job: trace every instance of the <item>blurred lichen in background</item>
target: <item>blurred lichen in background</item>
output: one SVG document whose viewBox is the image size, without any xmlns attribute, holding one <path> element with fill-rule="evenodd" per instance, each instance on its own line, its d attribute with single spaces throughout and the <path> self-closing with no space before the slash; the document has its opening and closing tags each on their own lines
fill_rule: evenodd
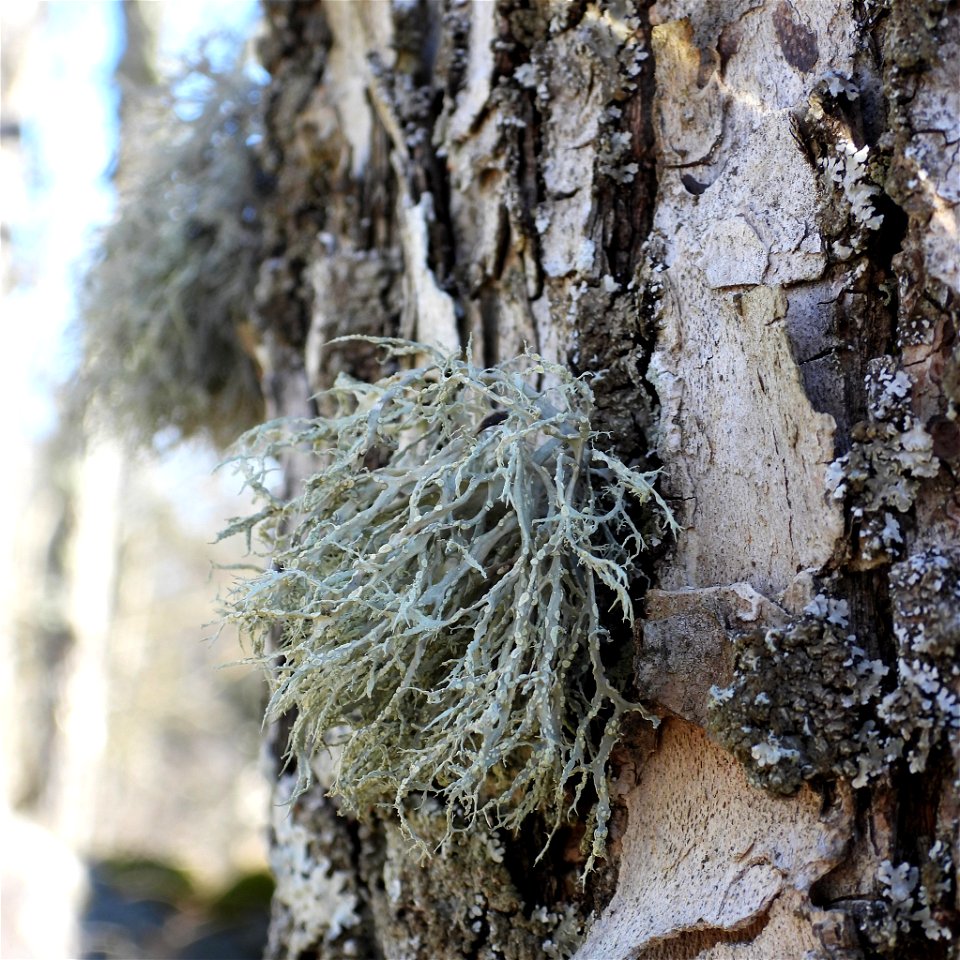
<svg viewBox="0 0 960 960">
<path fill-rule="evenodd" d="M 126 139 L 136 147 L 122 152 L 116 179 L 120 201 L 114 221 L 104 230 L 82 299 L 80 333 L 82 348 L 81 394 L 122 437 L 139 445 L 149 444 L 160 432 L 167 443 L 201 434 L 223 447 L 262 418 L 262 399 L 254 354 L 255 336 L 251 308 L 259 258 L 259 205 L 265 184 L 253 151 L 260 136 L 260 91 L 238 55 L 225 65 L 203 55 L 142 93 Z"/>
<path fill-rule="evenodd" d="M 244 0 L 206 0 L 194 5 L 147 3 L 35 3 L 2 6 L 5 189 L 23 194 L 20 204 L 4 204 L 3 290 L 12 366 L 19 374 L 5 421 L 15 442 L 5 448 L 13 482 L 4 499 L 0 679 L 2 691 L 3 957 L 254 957 L 261 953 L 271 881 L 264 875 L 267 796 L 257 762 L 261 685 L 247 669 L 217 669 L 241 655 L 227 641 L 205 642 L 221 575 L 210 567 L 238 559 L 208 542 L 221 517 L 246 506 L 212 473 L 215 444 L 226 444 L 260 417 L 261 397 L 247 336 L 259 255 L 257 218 L 262 186 L 255 161 L 259 87 L 244 59 L 245 42 L 219 36 L 181 70 L 165 67 L 213 26 L 251 30 L 257 8 Z M 117 201 L 92 255 L 83 239 L 110 214 L 112 196 Z M 93 260 L 81 292 L 79 265 Z M 22 20 L 10 29 L 12 6 Z"/>
</svg>

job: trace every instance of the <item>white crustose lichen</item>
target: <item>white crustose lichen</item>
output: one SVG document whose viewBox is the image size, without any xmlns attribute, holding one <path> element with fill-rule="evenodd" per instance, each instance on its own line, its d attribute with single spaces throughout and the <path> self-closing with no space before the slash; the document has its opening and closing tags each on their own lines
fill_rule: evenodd
<svg viewBox="0 0 960 960">
<path fill-rule="evenodd" d="M 426 363 L 369 384 L 342 377 L 318 401 L 332 415 L 311 421 L 269 423 L 247 435 L 240 463 L 264 508 L 254 516 L 237 521 L 223 534 L 259 531 L 269 565 L 234 587 L 225 616 L 251 638 L 256 652 L 272 665 L 274 685 L 267 716 L 274 719 L 294 710 L 289 746 L 304 789 L 311 776 L 310 757 L 335 742 L 340 749 L 332 790 L 352 812 L 392 805 L 410 836 L 429 847 L 481 821 L 491 828 L 515 829 L 534 811 L 542 812 L 552 830 L 568 818 L 585 792 L 593 801 L 586 870 L 603 850 L 611 806 L 605 770 L 625 713 L 641 711 L 608 679 L 604 606 L 633 620 L 630 584 L 640 557 L 674 522 L 652 485 L 653 475 L 632 469 L 601 449 L 589 421 L 594 397 L 588 381 L 531 353 L 487 369 L 406 341 L 378 341 L 395 361 L 427 357 Z M 270 460 L 293 448 L 315 455 L 316 472 L 290 501 L 275 498 L 266 484 Z M 440 798 L 438 837 L 416 831 L 410 813 Z"/>
</svg>

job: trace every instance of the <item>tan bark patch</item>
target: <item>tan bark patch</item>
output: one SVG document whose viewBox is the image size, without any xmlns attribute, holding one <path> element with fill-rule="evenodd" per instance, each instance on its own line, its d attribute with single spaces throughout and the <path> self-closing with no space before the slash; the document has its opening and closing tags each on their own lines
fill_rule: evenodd
<svg viewBox="0 0 960 960">
<path fill-rule="evenodd" d="M 834 418 L 816 412 L 806 396 L 783 323 L 787 302 L 779 288 L 757 287 L 748 293 L 719 296 L 707 290 L 691 268 L 675 282 L 684 288 L 665 303 L 666 325 L 652 362 L 664 410 L 660 452 L 666 465 L 666 490 L 686 503 L 685 528 L 679 539 L 675 563 L 664 579 L 665 587 L 703 586 L 747 580 L 768 597 L 786 589 L 799 571 L 824 565 L 843 529 L 841 508 L 826 497 L 825 470 L 833 455 Z"/>
<path fill-rule="evenodd" d="M 848 800 L 821 815 L 821 798 L 806 786 L 793 799 L 778 798 L 749 786 L 738 764 L 709 740 L 701 729 L 676 719 L 665 723 L 658 750 L 643 767 L 638 784 L 625 798 L 629 813 L 616 895 L 593 926 L 576 957 L 616 960 L 649 956 L 642 951 L 691 931 L 733 931 L 755 922 L 769 910 L 774 932 L 763 936 L 763 943 L 777 945 L 746 952 L 730 952 L 725 945 L 705 955 L 712 957 L 743 957 L 800 956 L 814 944 L 811 924 L 795 911 L 809 903 L 803 893 L 840 861 L 850 837 L 852 812 Z"/>
</svg>

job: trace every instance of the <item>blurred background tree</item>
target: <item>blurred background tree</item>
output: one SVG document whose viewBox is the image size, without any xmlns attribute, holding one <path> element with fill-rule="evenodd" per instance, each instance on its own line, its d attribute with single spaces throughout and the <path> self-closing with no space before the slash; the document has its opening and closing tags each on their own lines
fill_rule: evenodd
<svg viewBox="0 0 960 960">
<path fill-rule="evenodd" d="M 257 75 L 244 65 L 255 5 L 213 3 L 185 18 L 182 6 L 127 1 L 121 4 L 20 4 L 3 10 L 4 187 L 22 203 L 4 208 L 4 293 L 24 351 L 46 349 L 44 380 L 25 385 L 8 409 L 28 412 L 33 422 L 7 421 L 12 482 L 2 512 L 11 552 L 4 559 L 3 649 L 4 889 L 3 957 L 259 956 L 271 883 L 265 871 L 264 840 L 267 795 L 258 767 L 262 682 L 250 669 L 231 665 L 244 654 L 229 637 L 214 642 L 215 599 L 225 579 L 213 565 L 237 560 L 236 550 L 209 543 L 224 516 L 243 508 L 230 481 L 212 474 L 221 446 L 262 415 L 254 361 L 239 345 L 243 299 L 253 292 L 241 282 L 256 248 L 254 139 L 258 92 Z M 110 177 L 99 216 L 78 209 L 93 187 L 81 182 L 55 194 L 63 173 L 97 151 L 114 154 L 109 173 L 87 159 L 92 176 Z M 53 155 L 51 128 L 77 122 L 84 138 Z M 72 228 L 80 238 L 69 254 L 45 239 Z M 161 334 L 163 329 L 203 341 L 203 354 Z M 223 23 L 234 23 L 237 35 L 200 36 Z M 218 369 L 242 363 L 239 378 L 221 377 Z M 50 308 L 52 286 L 64 287 L 58 311 Z M 93 243 L 89 229 L 107 217 Z M 66 326 L 71 312 L 84 322 Z"/>
</svg>

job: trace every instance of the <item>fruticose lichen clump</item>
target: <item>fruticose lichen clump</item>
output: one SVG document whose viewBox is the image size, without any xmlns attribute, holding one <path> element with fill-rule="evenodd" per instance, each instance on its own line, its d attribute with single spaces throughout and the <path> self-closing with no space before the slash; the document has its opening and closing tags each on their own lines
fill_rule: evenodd
<svg viewBox="0 0 960 960">
<path fill-rule="evenodd" d="M 234 522 L 225 534 L 258 531 L 271 563 L 256 575 L 235 584 L 226 612 L 273 668 L 274 686 L 267 717 L 293 716 L 288 751 L 296 759 L 301 789 L 311 780 L 311 757 L 328 745 L 340 748 L 331 792 L 352 812 L 393 805 L 409 837 L 436 846 L 481 820 L 490 828 L 517 829 L 530 813 L 541 811 L 554 831 L 583 800 L 593 802 L 587 870 L 603 849 L 611 807 L 605 769 L 625 714 L 643 711 L 612 684 L 604 661 L 616 658 L 604 620 L 607 607 L 632 620 L 631 582 L 641 556 L 674 522 L 652 485 L 653 475 L 636 471 L 602 450 L 589 421 L 594 397 L 588 382 L 531 353 L 487 369 L 406 341 L 378 341 L 394 358 L 427 357 L 424 364 L 369 384 L 342 377 L 317 400 L 330 416 L 310 421 L 269 423 L 247 434 L 241 463 L 249 485 L 266 502 L 260 513 Z M 267 487 L 270 459 L 295 449 L 313 454 L 317 470 L 290 501 L 278 499 Z M 438 833 L 426 838 L 410 813 L 441 800 Z"/>
<path fill-rule="evenodd" d="M 80 331 L 83 359 L 79 391 L 118 434 L 136 444 L 149 444 L 160 431 L 171 441 L 202 434 L 224 448 L 263 417 L 263 404 L 254 349 L 257 337 L 251 304 L 262 254 L 258 213 L 262 200 L 261 174 L 249 143 L 259 135 L 259 90 L 239 66 L 220 70 L 201 60 L 135 101 L 136 135 L 127 139 L 136 146 L 122 154 L 118 170 L 119 203 L 116 217 L 101 236 L 98 255 L 88 274 L 82 303 Z"/>
</svg>

